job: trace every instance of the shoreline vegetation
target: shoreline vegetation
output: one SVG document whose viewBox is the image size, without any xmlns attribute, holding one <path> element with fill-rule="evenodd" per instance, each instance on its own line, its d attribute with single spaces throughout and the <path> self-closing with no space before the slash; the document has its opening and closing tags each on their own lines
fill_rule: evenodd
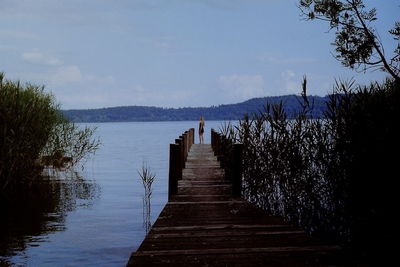
<svg viewBox="0 0 400 267">
<path fill-rule="evenodd" d="M 394 49 L 392 53 L 386 53 L 380 36 L 374 24 L 377 19 L 377 8 L 368 9 L 362 0 L 298 0 L 298 7 L 304 19 L 310 21 L 318 20 L 328 24 L 331 30 L 335 32 L 335 40 L 332 44 L 335 48 L 334 56 L 344 66 L 357 71 L 378 70 L 385 72 L 388 77 L 384 82 L 373 82 L 366 86 L 355 86 L 354 80 L 336 82 L 326 104 L 326 108 L 321 117 L 312 116 L 313 106 L 307 95 L 307 81 L 304 77 L 302 92 L 303 101 L 302 109 L 293 117 L 282 103 L 267 104 L 264 110 L 245 116 L 236 127 L 228 123 L 220 130 L 225 137 L 243 145 L 243 197 L 272 214 L 282 216 L 288 221 L 319 237 L 341 245 L 346 251 L 350 261 L 356 266 L 388 266 L 396 261 L 396 249 L 392 246 L 397 242 L 398 232 L 396 216 L 398 197 L 396 176 L 398 161 L 396 156 L 400 150 L 400 140 L 398 136 L 397 124 L 400 113 L 400 21 L 396 21 L 388 33 L 394 41 Z"/>
<path fill-rule="evenodd" d="M 42 170 L 49 167 L 58 170 L 72 168 L 96 151 L 100 145 L 100 140 L 94 137 L 95 129 L 87 127 L 81 128 L 65 118 L 56 103 L 54 96 L 44 91 L 44 86 L 39 86 L 28 83 L 24 84 L 18 81 L 5 80 L 5 74 L 0 72 L 0 193 L 13 190 L 19 186 L 24 186 L 38 182 L 42 179 Z"/>
<path fill-rule="evenodd" d="M 339 244 L 345 249 L 351 261 L 380 266 L 393 262 L 395 253 L 392 245 L 397 241 L 397 235 L 393 234 L 398 227 L 396 223 L 397 198 L 395 173 L 397 173 L 397 156 L 400 145 L 396 123 L 400 114 L 400 82 L 390 78 L 383 84 L 373 83 L 369 86 L 355 87 L 352 81 L 338 81 L 334 87 L 334 92 L 327 103 L 327 110 L 322 118 L 309 119 L 310 103 L 306 95 L 306 80 L 304 77 L 303 88 L 303 109 L 290 121 L 282 104 L 269 105 L 261 112 L 242 118 L 236 126 L 229 123 L 222 125 L 220 131 L 225 137 L 243 145 L 243 196 L 263 209 L 274 215 L 282 216 L 288 221 L 323 239 Z"/>
<path fill-rule="evenodd" d="M 80 127 L 65 119 L 51 94 L 45 92 L 44 87 L 17 81 L 6 80 L 4 74 L 0 72 L 0 211 L 2 215 L 0 223 L 0 266 L 13 266 L 9 258 L 28 248 L 29 236 L 35 236 L 62 230 L 64 226 L 63 222 L 68 212 L 76 208 L 78 199 L 86 205 L 91 205 L 91 200 L 97 198 L 99 189 L 95 183 L 86 180 L 76 171 L 76 167 L 96 151 L 100 144 L 100 140 L 94 136 L 95 128 Z"/>
</svg>

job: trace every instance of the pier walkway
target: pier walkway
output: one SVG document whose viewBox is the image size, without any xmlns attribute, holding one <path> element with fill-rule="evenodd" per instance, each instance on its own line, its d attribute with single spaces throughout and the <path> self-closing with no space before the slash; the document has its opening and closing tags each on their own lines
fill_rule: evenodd
<svg viewBox="0 0 400 267">
<path fill-rule="evenodd" d="M 214 155 L 211 145 L 205 144 L 196 144 L 191 146 L 185 166 L 182 172 L 182 179 L 178 181 L 178 187 L 177 194 L 173 195 L 162 211 L 149 233 L 136 252 L 133 252 L 127 266 L 275 266 L 340 266 L 340 250 L 338 246 L 328 245 L 309 235 L 300 229 L 287 224 L 279 217 L 270 216 L 254 205 L 241 198 L 232 197 L 232 185 L 224 180 L 224 171 Z"/>
</svg>

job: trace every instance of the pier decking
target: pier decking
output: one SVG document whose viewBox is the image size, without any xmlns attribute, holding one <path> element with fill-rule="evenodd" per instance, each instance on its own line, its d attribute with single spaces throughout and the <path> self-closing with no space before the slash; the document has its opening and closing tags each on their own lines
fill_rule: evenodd
<svg viewBox="0 0 400 267">
<path fill-rule="evenodd" d="M 192 146 L 188 155 L 185 167 L 182 172 L 182 180 L 179 180 L 177 194 L 172 196 L 164 208 L 145 239 L 137 251 L 132 253 L 127 266 L 336 266 L 341 265 L 340 248 L 336 246 L 326 244 L 317 239 L 312 237 L 303 231 L 284 222 L 282 218 L 271 216 L 255 206 L 240 198 L 232 197 L 232 186 L 224 180 L 224 172 L 213 153 L 211 145 L 201 144 Z"/>
</svg>

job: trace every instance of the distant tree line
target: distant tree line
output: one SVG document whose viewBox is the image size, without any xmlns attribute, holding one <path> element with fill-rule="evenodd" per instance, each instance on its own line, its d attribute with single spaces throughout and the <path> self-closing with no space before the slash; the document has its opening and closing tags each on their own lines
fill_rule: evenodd
<svg viewBox="0 0 400 267">
<path fill-rule="evenodd" d="M 282 102 L 288 114 L 289 118 L 294 118 L 296 113 L 300 112 L 304 100 L 301 96 L 293 95 L 287 95 L 285 96 L 255 98 L 241 103 L 206 107 L 165 108 L 156 107 L 138 106 L 113 107 L 109 108 L 80 110 L 64 110 L 63 113 L 69 119 L 75 122 L 113 122 L 136 121 L 173 121 L 198 120 L 200 116 L 204 116 L 208 120 L 239 120 L 246 114 L 256 113 L 263 109 L 266 104 L 274 104 Z M 320 118 L 323 114 L 326 107 L 325 103 L 329 97 L 310 96 L 309 100 L 313 105 L 309 115 L 315 118 Z"/>
</svg>

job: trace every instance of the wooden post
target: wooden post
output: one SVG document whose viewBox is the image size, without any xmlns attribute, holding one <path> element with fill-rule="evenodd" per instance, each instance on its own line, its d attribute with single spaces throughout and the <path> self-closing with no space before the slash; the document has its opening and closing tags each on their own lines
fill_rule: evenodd
<svg viewBox="0 0 400 267">
<path fill-rule="evenodd" d="M 185 132 L 186 136 L 186 153 L 185 160 L 186 162 L 187 158 L 190 148 L 190 135 L 189 131 L 187 131 Z"/>
<path fill-rule="evenodd" d="M 233 142 L 231 139 L 224 137 L 224 154 L 226 158 L 225 165 L 225 172 L 226 180 L 228 180 L 232 181 L 233 179 L 233 169 L 232 167 L 234 163 L 233 158 Z"/>
<path fill-rule="evenodd" d="M 230 174 L 231 170 L 230 167 L 231 169 L 230 161 L 229 163 L 230 155 L 228 154 L 227 145 L 227 140 L 225 136 L 221 134 L 220 137 L 220 155 L 222 155 L 221 167 L 224 169 L 225 173 L 225 180 L 231 180 Z"/>
<path fill-rule="evenodd" d="M 217 155 L 217 159 L 220 163 L 220 167 L 223 168 L 225 167 L 224 155 Z"/>
<path fill-rule="evenodd" d="M 215 133 L 214 129 L 211 129 L 211 145 L 214 152 L 215 150 Z"/>
<path fill-rule="evenodd" d="M 178 137 L 180 138 L 178 139 L 182 140 L 180 141 L 181 155 L 181 163 L 182 169 L 185 168 L 184 150 L 184 144 L 183 135 L 182 135 Z"/>
<path fill-rule="evenodd" d="M 214 155 L 216 156 L 220 155 L 220 135 L 221 134 L 217 133 L 215 135 L 215 148 Z"/>
<path fill-rule="evenodd" d="M 188 153 L 188 133 L 189 132 L 185 131 L 182 136 L 183 138 L 183 157 L 185 164 L 186 162 L 186 161 Z"/>
<path fill-rule="evenodd" d="M 221 154 L 225 155 L 226 151 L 226 137 L 223 135 L 221 135 L 221 145 L 220 143 L 221 149 L 220 154 Z"/>
<path fill-rule="evenodd" d="M 168 195 L 169 201 L 172 196 L 177 194 L 178 188 L 178 180 L 182 180 L 182 172 L 185 167 L 185 163 L 190 149 L 192 144 L 194 144 L 194 127 L 183 133 L 178 139 L 175 139 L 175 144 L 170 144 L 170 150 L 169 173 L 169 180 Z"/>
<path fill-rule="evenodd" d="M 214 146 L 213 151 L 214 149 L 214 155 L 217 155 L 217 134 L 218 133 L 214 132 Z"/>
<path fill-rule="evenodd" d="M 231 165 L 232 171 L 232 186 L 233 196 L 238 197 L 242 196 L 241 195 L 242 187 L 242 158 L 243 144 L 233 144 L 232 154 L 232 167 Z"/>
<path fill-rule="evenodd" d="M 190 128 L 188 131 L 188 153 L 190 151 L 192 143 L 191 140 L 192 142 L 192 132 Z"/>
<path fill-rule="evenodd" d="M 182 147 L 183 149 L 182 141 L 183 143 L 182 139 L 178 138 L 180 139 L 175 139 L 175 143 L 178 145 L 178 149 L 179 153 L 177 155 L 177 167 L 178 170 L 177 175 L 177 179 L 180 180 L 182 179 L 182 169 L 184 168 L 182 164 Z"/>
<path fill-rule="evenodd" d="M 190 128 L 189 130 L 190 136 L 190 145 L 189 152 L 191 147 L 194 143 L 194 133 L 195 129 L 194 128 Z"/>
<path fill-rule="evenodd" d="M 178 184 L 179 173 L 180 165 L 180 161 L 179 157 L 180 149 L 178 144 L 170 144 L 169 166 L 169 180 L 168 195 L 168 199 L 170 200 L 172 196 L 177 194 Z"/>
<path fill-rule="evenodd" d="M 195 142 L 195 128 L 192 128 L 192 144 L 196 143 Z"/>
</svg>

